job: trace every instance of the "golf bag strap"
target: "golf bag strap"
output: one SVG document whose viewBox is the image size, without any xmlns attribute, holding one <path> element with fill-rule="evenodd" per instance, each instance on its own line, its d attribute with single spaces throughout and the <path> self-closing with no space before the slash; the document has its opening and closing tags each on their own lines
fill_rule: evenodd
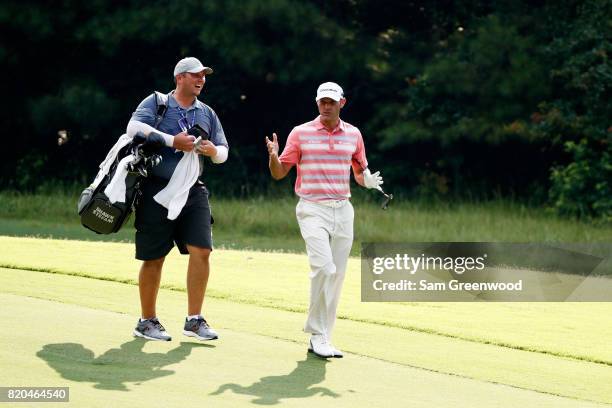
<svg viewBox="0 0 612 408">
<path fill-rule="evenodd" d="M 156 104 L 156 115 L 154 125 L 154 127 L 156 130 L 163 119 L 167 110 L 169 98 L 171 93 L 166 94 L 156 91 L 154 93 Z"/>
</svg>

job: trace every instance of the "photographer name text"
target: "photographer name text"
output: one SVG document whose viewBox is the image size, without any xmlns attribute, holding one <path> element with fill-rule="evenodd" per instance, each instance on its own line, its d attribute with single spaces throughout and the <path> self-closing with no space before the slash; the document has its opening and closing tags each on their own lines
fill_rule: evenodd
<svg viewBox="0 0 612 408">
<path fill-rule="evenodd" d="M 515 282 L 461 282 L 457 280 L 451 280 L 447 282 L 434 282 L 423 279 L 417 281 L 405 280 L 401 280 L 393 282 L 385 282 L 379 279 L 373 281 L 372 286 L 374 290 L 379 291 L 469 291 L 522 291 L 523 287 L 523 281 L 519 280 Z"/>
</svg>

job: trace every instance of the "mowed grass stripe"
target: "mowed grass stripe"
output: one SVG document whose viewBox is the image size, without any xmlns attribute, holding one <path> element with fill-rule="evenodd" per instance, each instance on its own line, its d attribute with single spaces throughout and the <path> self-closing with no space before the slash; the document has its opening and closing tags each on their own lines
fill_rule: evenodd
<svg viewBox="0 0 612 408">
<path fill-rule="evenodd" d="M 547 354 L 554 356 L 572 359 L 611 366 L 612 362 L 581 356 L 575 356 L 570 354 L 530 348 L 490 341 L 483 339 L 464 338 L 464 337 L 408 325 L 382 324 L 378 321 L 366 319 L 353 318 L 342 316 L 338 318 L 342 320 L 351 320 L 357 322 L 394 327 L 405 330 L 463 340 L 473 342 L 492 345 L 529 352 Z M 137 281 L 130 279 L 117 279 L 105 276 L 100 277 L 77 272 L 66 272 L 59 270 L 32 269 L 0 264 L 0 268 L 55 274 L 119 283 L 123 284 L 138 285 Z M 276 305 L 272 306 L 264 302 L 253 302 L 248 300 L 236 302 L 239 303 L 299 313 L 306 313 L 305 308 L 293 309 Z M 180 292 L 186 292 L 185 288 L 173 286 L 175 285 L 162 284 L 160 288 Z M 208 295 L 212 298 L 233 301 L 231 297 L 227 297 Z"/>
<path fill-rule="evenodd" d="M 394 406 L 445 406 L 439 398 L 456 406 L 518 406 L 591 407 L 589 401 L 612 403 L 612 394 L 609 385 L 612 380 L 612 373 L 608 366 L 509 349 L 382 326 L 344 320 L 338 323 L 336 341 L 348 354 L 346 359 L 333 362 L 333 367 L 346 367 L 347 371 L 328 372 L 327 379 L 335 378 L 342 384 L 327 387 L 345 397 L 348 387 L 365 399 L 349 399 L 351 406 L 390 404 Z M 58 343 L 55 339 L 60 333 L 68 337 L 61 342 L 81 343 L 99 355 L 108 349 L 130 341 L 131 330 L 138 314 L 137 288 L 129 285 L 69 276 L 0 269 L 0 286 L 3 293 L 52 299 L 67 305 L 74 304 L 93 309 L 129 314 L 121 325 L 116 324 L 110 319 L 101 319 L 94 329 L 89 329 L 87 316 L 74 316 L 61 312 L 46 314 L 51 308 L 40 308 L 32 298 L 1 312 L 8 315 L 17 332 L 24 335 L 23 339 L 7 336 L 0 342 L 9 342 L 8 346 L 0 349 L 13 356 L 22 343 Z M 214 367 L 215 374 L 255 392 L 267 382 L 263 378 L 276 375 L 279 361 L 291 363 L 280 371 L 289 372 L 301 358 L 287 357 L 284 353 L 285 343 L 277 339 L 260 346 L 250 334 L 283 339 L 294 343 L 298 354 L 304 356 L 307 336 L 299 331 L 304 319 L 300 314 L 220 300 L 208 300 L 205 309 L 207 317 L 221 331 L 221 338 L 217 345 L 231 344 L 231 349 L 214 349 L 215 357 L 227 362 L 219 365 L 209 357 L 203 362 L 196 362 L 201 367 Z M 161 290 L 158 314 L 171 333 L 180 335 L 186 300 L 183 293 Z M 47 336 L 30 336 L 26 332 L 35 326 L 19 331 L 24 319 L 54 325 Z M 517 388 L 488 384 L 482 393 L 466 382 L 462 377 L 509 385 Z M 241 373 L 255 367 L 263 368 L 262 377 L 241 381 Z M 421 367 L 431 371 L 454 374 L 442 383 L 423 370 L 415 370 L 409 367 Z M 25 365 L 28 371 L 22 374 L 22 379 L 32 379 L 41 369 Z M 373 366 L 352 364 L 353 359 L 372 362 Z M 377 360 L 362 360 L 354 354 L 365 354 Z M 541 393 L 570 397 L 577 400 L 558 399 Z M 343 406 L 343 398 L 332 400 L 333 406 Z M 283 380 L 283 387 L 294 388 L 286 382 L 291 376 Z M 383 369 L 376 365 L 378 359 L 386 364 Z M 410 371 L 399 373 L 397 367 L 404 367 Z M 368 402 L 370 397 L 377 397 L 377 403 Z M 232 397 L 231 389 L 221 395 Z M 181 365 L 173 368 L 178 372 L 183 370 Z M 520 389 L 537 390 L 534 394 Z M 159 347 L 157 341 L 148 347 Z M 20 362 L 7 367 L 20 367 Z M 27 313 L 38 314 L 29 319 Z M 281 386 L 273 391 L 282 393 Z M 263 353 L 265 362 L 258 358 Z"/>
<path fill-rule="evenodd" d="M 339 318 L 382 325 L 506 347 L 572 358 L 609 365 L 612 360 L 612 351 L 607 340 L 612 337 L 612 304 L 602 303 L 360 303 L 359 259 L 350 259 L 348 273 L 339 310 Z M 244 251 L 217 250 L 213 252 L 212 271 L 208 293 L 208 297 L 304 313 L 308 303 L 308 265 L 305 255 L 267 253 Z M 0 237 L 0 245 L 3 249 L 0 259 L 0 264 L 14 267 L 80 275 L 135 284 L 140 262 L 133 259 L 134 249 L 130 244 Z M 165 288 L 183 291 L 187 257 L 181 257 L 174 251 L 167 257 L 162 283 Z"/>
</svg>

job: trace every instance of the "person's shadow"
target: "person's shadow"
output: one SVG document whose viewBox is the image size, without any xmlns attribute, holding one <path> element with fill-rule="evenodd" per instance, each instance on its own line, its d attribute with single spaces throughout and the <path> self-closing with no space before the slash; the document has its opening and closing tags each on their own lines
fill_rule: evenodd
<svg viewBox="0 0 612 408">
<path fill-rule="evenodd" d="M 129 391 L 125 383 L 129 382 L 138 383 L 174 374 L 173 370 L 164 370 L 163 367 L 180 362 L 186 358 L 194 347 L 213 347 L 215 346 L 187 342 L 183 342 L 177 347 L 166 353 L 146 353 L 142 350 L 146 341 L 139 339 L 134 339 L 116 348 L 110 349 L 98 357 L 94 357 L 94 352 L 77 343 L 46 344 L 36 355 L 46 361 L 48 365 L 59 373 L 63 378 L 73 381 L 94 383 L 94 387 L 100 389 Z"/>
<path fill-rule="evenodd" d="M 257 397 L 252 402 L 257 404 L 266 405 L 278 404 L 282 399 L 297 398 L 307 398 L 319 394 L 336 398 L 341 396 L 327 388 L 313 386 L 325 380 L 325 366 L 328 362 L 309 353 L 304 361 L 297 361 L 297 367 L 290 373 L 286 375 L 272 376 L 263 377 L 258 381 L 249 386 L 243 386 L 238 384 L 230 383 L 222 385 L 209 395 L 218 395 L 223 393 L 228 390 L 232 391 L 237 394 L 251 395 Z"/>
</svg>

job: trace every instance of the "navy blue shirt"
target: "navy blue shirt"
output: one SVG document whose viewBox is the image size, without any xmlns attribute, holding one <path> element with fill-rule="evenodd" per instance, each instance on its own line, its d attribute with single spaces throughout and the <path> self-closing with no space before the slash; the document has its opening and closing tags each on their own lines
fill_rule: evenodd
<svg viewBox="0 0 612 408">
<path fill-rule="evenodd" d="M 201 126 L 208 134 L 211 142 L 216 146 L 221 145 L 229 147 L 223 129 L 218 117 L 212 108 L 197 99 L 191 106 L 185 109 L 180 106 L 172 94 L 169 97 L 166 112 L 163 119 L 159 125 L 157 130 L 174 136 L 182 131 L 178 121 L 184 116 L 190 127 L 194 124 Z M 152 169 L 152 175 L 168 180 L 170 179 L 178 163 L 183 156 L 183 151 L 175 152 L 175 148 L 163 147 L 159 152 L 162 157 L 162 162 L 157 166 Z M 156 114 L 156 105 L 155 94 L 150 95 L 141 102 L 133 113 L 131 119 L 154 126 Z M 199 155 L 200 168 L 199 175 L 203 173 L 204 157 Z"/>
</svg>

